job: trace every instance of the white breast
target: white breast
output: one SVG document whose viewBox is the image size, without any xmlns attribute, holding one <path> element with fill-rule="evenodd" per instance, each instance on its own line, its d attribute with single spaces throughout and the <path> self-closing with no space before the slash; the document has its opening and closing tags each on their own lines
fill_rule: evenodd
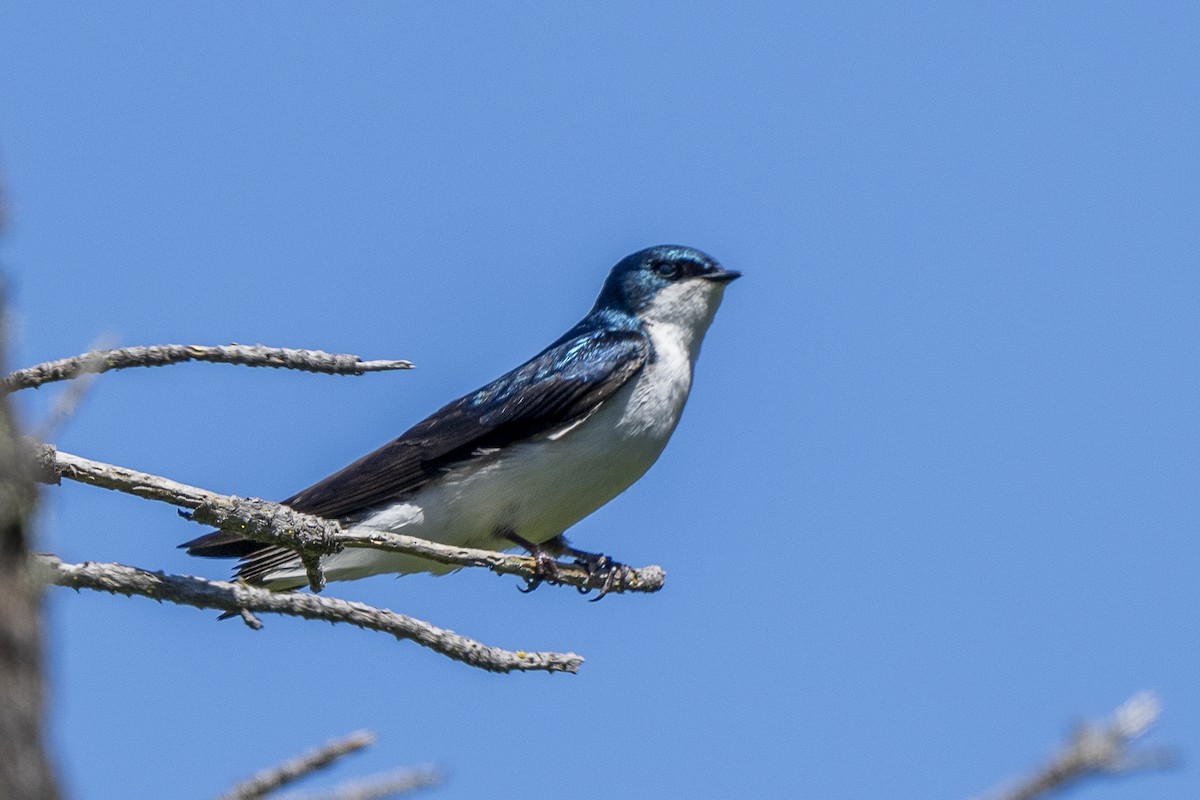
<svg viewBox="0 0 1200 800">
<path fill-rule="evenodd" d="M 655 357 L 636 376 L 585 419 L 560 430 L 486 456 L 459 469 L 415 496 L 411 503 L 421 507 L 424 519 L 415 526 L 406 524 L 404 532 L 450 543 L 483 547 L 507 547 L 511 544 L 497 538 L 497 533 L 508 529 L 537 544 L 551 539 L 622 492 L 645 473 L 658 458 L 679 421 L 691 384 L 691 369 L 684 350 L 676 346 L 662 347 L 655 341 Z"/>
</svg>

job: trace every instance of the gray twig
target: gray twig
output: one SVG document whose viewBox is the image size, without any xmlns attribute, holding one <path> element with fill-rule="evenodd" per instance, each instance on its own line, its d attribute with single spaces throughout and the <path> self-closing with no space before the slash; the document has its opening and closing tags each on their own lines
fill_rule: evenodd
<svg viewBox="0 0 1200 800">
<path fill-rule="evenodd" d="M 1032 774 L 985 796 L 989 800 L 1032 800 L 1064 789 L 1088 777 L 1128 773 L 1166 768 L 1176 760 L 1168 750 L 1158 749 L 1137 753 L 1130 753 L 1130 744 L 1149 730 L 1159 715 L 1162 706 L 1151 692 L 1140 692 L 1125 702 L 1106 723 L 1095 723 L 1082 727 L 1051 761 Z"/>
<path fill-rule="evenodd" d="M 130 596 L 137 596 L 237 614 L 244 610 L 351 624 L 361 628 L 389 633 L 398 639 L 408 639 L 450 658 L 486 670 L 496 672 L 525 671 L 577 672 L 584 659 L 572 653 L 510 651 L 492 647 L 405 615 L 355 602 L 295 592 L 277 593 L 240 583 L 212 581 L 195 577 L 151 572 L 115 563 L 66 563 L 54 556 L 44 554 L 33 557 L 45 582 L 76 589 L 86 589 Z"/>
<path fill-rule="evenodd" d="M 256 367 L 284 368 L 329 374 L 360 375 L 367 372 L 412 369 L 412 363 L 404 360 L 387 360 L 365 361 L 354 355 L 326 353 L 322 351 L 247 345 L 232 344 L 219 346 L 199 345 L 157 345 L 93 351 L 73 357 L 47 362 L 12 372 L 3 380 L 3 389 L 9 392 L 35 387 L 51 382 L 72 379 L 84 374 L 97 374 L 113 370 L 135 367 L 155 367 L 194 361 L 235 364 Z"/>
<path fill-rule="evenodd" d="M 311 590 L 316 593 L 323 591 L 326 585 L 326 579 L 321 566 L 320 556 L 309 552 L 300 551 L 299 555 Z"/>
<path fill-rule="evenodd" d="M 97 348 L 81 357 L 77 378 L 58 394 L 45 418 L 37 427 L 34 435 L 41 439 L 49 438 L 74 415 L 93 385 L 103 364 L 103 349 Z"/>
<path fill-rule="evenodd" d="M 512 575 L 527 579 L 536 576 L 535 563 L 531 557 L 473 548 L 448 546 L 404 534 L 392 533 L 362 527 L 334 533 L 334 542 L 347 547 L 376 549 L 419 556 L 444 564 L 465 567 L 482 567 L 501 575 Z M 615 593 L 630 592 L 651 593 L 661 590 L 665 584 L 665 571 L 657 565 L 635 568 L 618 564 L 618 572 L 608 592 Z M 572 586 L 582 591 L 599 590 L 605 582 L 604 575 L 590 572 L 578 564 L 557 562 L 557 575 L 552 583 Z"/>
<path fill-rule="evenodd" d="M 417 767 L 398 771 L 394 773 L 343 783 L 325 792 L 280 795 L 279 800 L 382 800 L 416 792 L 423 789 L 439 785 L 444 781 L 444 777 L 440 771 L 430 767 Z"/>
<path fill-rule="evenodd" d="M 161 477 L 87 459 L 58 451 L 47 445 L 34 445 L 36 459 L 41 479 L 51 483 L 65 478 L 194 510 L 189 518 L 197 522 L 236 532 L 250 539 L 290 547 L 309 558 L 313 566 L 308 571 L 313 590 L 319 592 L 325 585 L 316 556 L 334 552 L 340 548 L 334 537 L 341 529 L 336 522 L 294 511 L 284 506 L 252 498 L 248 499 L 220 495 Z"/>
<path fill-rule="evenodd" d="M 311 751 L 277 766 L 262 771 L 231 789 L 219 800 L 257 800 L 286 785 L 326 767 L 342 757 L 371 745 L 375 740 L 374 735 L 366 731 L 359 731 L 341 739 L 331 741 Z"/>
<path fill-rule="evenodd" d="M 94 373 L 82 375 L 71 383 L 57 395 L 45 418 L 36 427 L 34 433 L 39 438 L 52 438 L 57 431 L 73 416 L 93 386 L 97 377 Z"/>
<path fill-rule="evenodd" d="M 406 535 L 361 528 L 344 529 L 335 521 L 297 512 L 285 506 L 257 499 L 221 495 L 154 475 L 143 473 L 65 453 L 43 444 L 33 445 L 42 481 L 57 482 L 60 477 L 192 509 L 191 520 L 235 532 L 251 540 L 288 547 L 311 557 L 331 553 L 345 547 L 366 547 L 414 555 L 449 565 L 486 568 L 496 573 L 529 579 L 538 575 L 533 558 L 478 549 L 448 546 Z M 611 588 L 612 592 L 656 592 L 665 585 L 665 572 L 656 565 L 636 569 L 622 566 Z M 603 577 L 592 574 L 578 564 L 559 564 L 557 582 L 584 590 L 601 588 Z"/>
<path fill-rule="evenodd" d="M 243 608 L 240 610 L 239 615 L 246 625 L 253 630 L 262 630 L 263 624 L 251 612 Z"/>
</svg>

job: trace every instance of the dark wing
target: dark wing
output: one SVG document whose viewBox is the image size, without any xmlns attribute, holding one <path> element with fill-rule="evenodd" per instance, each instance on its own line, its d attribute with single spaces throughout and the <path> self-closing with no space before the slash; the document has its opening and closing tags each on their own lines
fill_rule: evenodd
<svg viewBox="0 0 1200 800">
<path fill-rule="evenodd" d="M 649 348 L 642 334 L 631 332 L 609 333 L 599 332 L 567 342 L 543 353 L 526 364 L 476 392 L 452 402 L 393 441 L 307 489 L 282 502 L 294 509 L 324 517 L 337 518 L 373 505 L 413 493 L 448 468 L 469 459 L 478 450 L 497 448 L 552 430 L 591 412 L 598 404 L 610 396 L 642 367 Z"/>
<path fill-rule="evenodd" d="M 338 518 L 415 492 L 449 468 L 471 459 L 475 454 L 550 431 L 587 415 L 640 371 L 648 357 L 650 347 L 644 335 L 634 331 L 596 331 L 561 340 L 525 364 L 475 392 L 450 403 L 391 442 L 282 502 L 294 509 L 326 518 Z M 264 547 L 220 530 L 183 544 L 193 556 L 244 557 Z"/>
</svg>

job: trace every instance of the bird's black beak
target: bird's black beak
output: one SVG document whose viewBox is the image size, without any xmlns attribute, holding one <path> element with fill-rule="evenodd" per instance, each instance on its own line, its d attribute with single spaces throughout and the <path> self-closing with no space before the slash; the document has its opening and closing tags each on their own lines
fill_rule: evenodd
<svg viewBox="0 0 1200 800">
<path fill-rule="evenodd" d="M 728 270 L 721 268 L 714 271 L 706 273 L 700 276 L 706 280 L 716 283 L 726 284 L 742 276 L 742 273 L 738 271 Z"/>
</svg>

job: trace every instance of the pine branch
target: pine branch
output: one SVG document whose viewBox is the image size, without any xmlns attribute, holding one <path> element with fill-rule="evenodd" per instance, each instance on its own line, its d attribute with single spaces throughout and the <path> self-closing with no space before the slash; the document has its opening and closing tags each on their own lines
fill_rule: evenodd
<svg viewBox="0 0 1200 800">
<path fill-rule="evenodd" d="M 355 602 L 295 592 L 277 593 L 247 585 L 148 571 L 113 563 L 69 564 L 52 555 L 36 555 L 33 562 L 45 582 L 76 589 L 86 589 L 128 596 L 141 596 L 156 600 L 238 614 L 242 611 L 269 613 L 348 624 L 390 634 L 398 639 L 408 639 L 452 659 L 492 672 L 528 671 L 576 672 L 584 659 L 572 653 L 510 651 L 492 647 L 405 615 Z"/>
<path fill-rule="evenodd" d="M 1172 754 L 1162 749 L 1130 753 L 1131 742 L 1144 735 L 1158 718 L 1161 708 L 1158 699 L 1150 692 L 1141 692 L 1128 699 L 1107 723 L 1091 724 L 1080 729 L 1052 760 L 1032 774 L 986 796 L 990 800 L 1032 800 L 1061 791 L 1089 777 L 1131 773 L 1165 768 L 1175 763 Z"/>
<path fill-rule="evenodd" d="M 12 372 L 3 380 L 3 388 L 9 392 L 36 387 L 52 382 L 73 379 L 86 374 L 100 374 L 108 371 L 136 367 L 157 367 L 193 361 L 234 364 L 255 367 L 286 368 L 319 373 L 345 375 L 361 375 L 367 372 L 412 369 L 412 363 L 404 360 L 363 361 L 356 355 L 327 353 L 323 351 L 231 344 L 218 346 L 198 345 L 157 345 L 93 351 L 69 358 L 44 363 Z"/>
</svg>

